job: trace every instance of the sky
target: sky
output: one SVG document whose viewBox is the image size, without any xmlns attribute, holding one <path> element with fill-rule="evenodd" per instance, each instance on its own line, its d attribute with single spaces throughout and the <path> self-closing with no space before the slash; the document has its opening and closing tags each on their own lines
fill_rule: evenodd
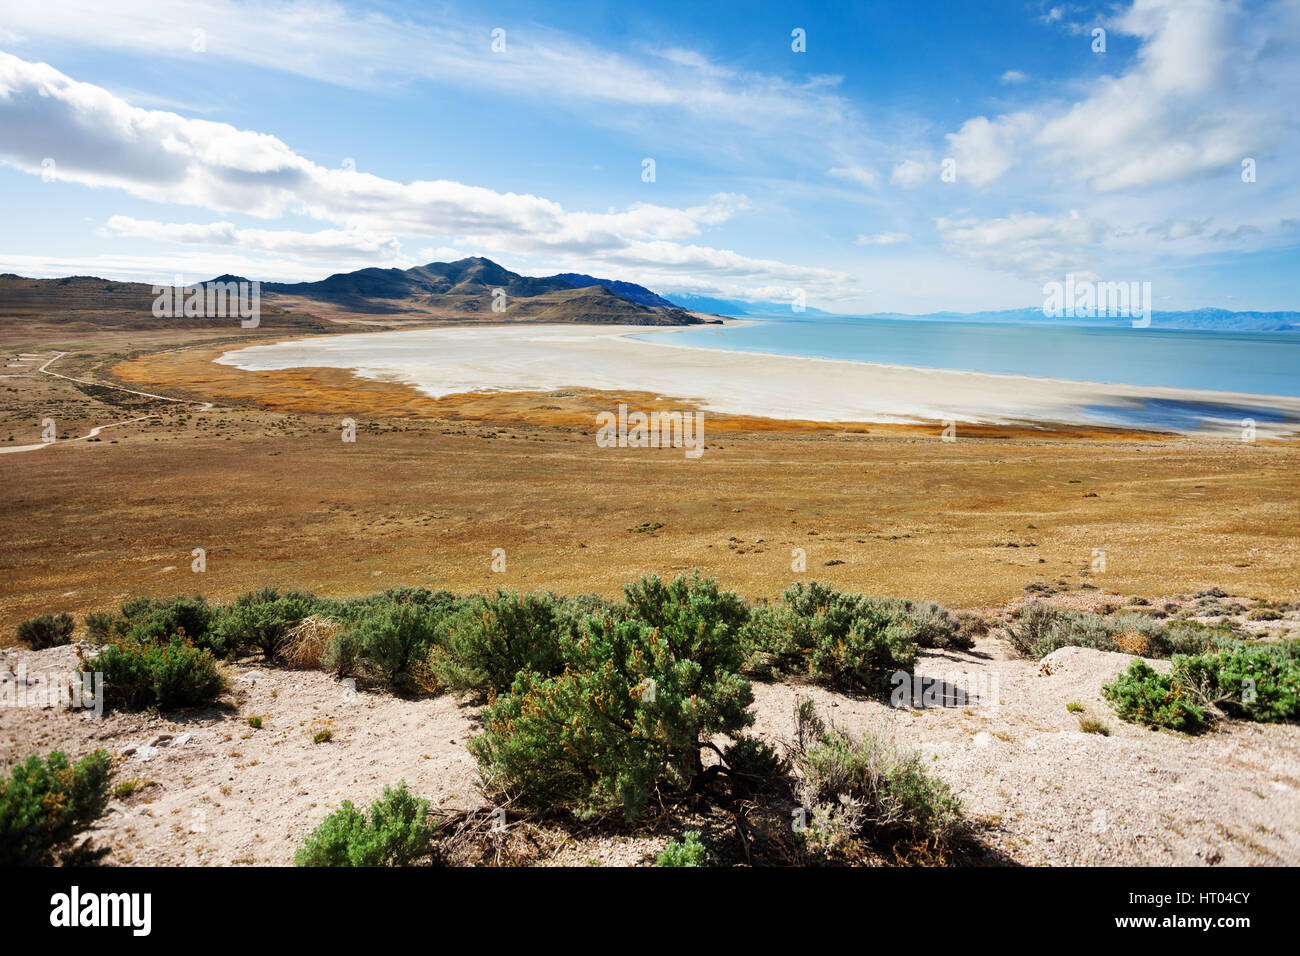
<svg viewBox="0 0 1300 956">
<path fill-rule="evenodd" d="M 691 293 L 749 300 L 792 300 L 839 313 L 966 311 L 1039 307 L 1046 283 L 1078 278 L 1150 283 L 1155 309 L 1300 310 L 1300 0 L 1156 0 L 1095 4 L 1041 1 L 837 3 L 695 2 L 616 3 L 412 3 L 210 0 L 0 0 L 0 271 L 40 277 L 75 274 L 158 283 L 234 274 L 269 281 L 305 281 L 369 266 L 401 268 L 481 254 L 525 275 L 577 272 L 641 283 L 663 294 Z"/>
</svg>

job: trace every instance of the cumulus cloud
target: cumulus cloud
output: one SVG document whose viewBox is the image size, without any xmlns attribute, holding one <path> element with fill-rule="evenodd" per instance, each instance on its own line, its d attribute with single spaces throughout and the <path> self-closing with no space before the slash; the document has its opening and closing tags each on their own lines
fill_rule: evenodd
<svg viewBox="0 0 1300 956">
<path fill-rule="evenodd" d="M 801 268 L 683 241 L 700 237 L 703 228 L 723 223 L 748 206 L 744 195 L 720 192 L 701 204 L 682 209 L 641 202 L 613 212 L 568 211 L 552 200 L 530 194 L 504 193 L 448 180 L 403 183 L 350 169 L 325 168 L 303 157 L 275 136 L 169 112 L 135 107 L 96 85 L 74 81 L 51 66 L 0 53 L 0 160 L 32 174 L 52 172 L 56 179 L 99 188 L 116 188 L 148 200 L 270 219 L 297 213 L 337 227 L 313 233 L 235 228 L 231 223 L 169 225 L 120 217 L 110 221 L 108 231 L 183 243 L 205 243 L 310 256 L 338 252 L 371 258 L 397 253 L 397 236 L 440 236 L 490 249 L 527 255 L 607 256 L 613 261 L 759 277 L 766 281 L 803 277 L 827 279 L 834 273 Z"/>
<path fill-rule="evenodd" d="M 1024 138 L 1036 125 L 1035 119 L 1027 113 L 998 116 L 993 122 L 982 116 L 969 119 L 957 133 L 946 135 L 956 167 L 957 180 L 968 182 L 979 189 L 999 178 L 1019 160 L 1019 152 Z"/>
<path fill-rule="evenodd" d="M 1018 70 L 1011 69 L 1004 72 L 999 80 L 1004 84 L 1019 84 L 1025 82 L 1028 78 L 1027 74 Z"/>
</svg>

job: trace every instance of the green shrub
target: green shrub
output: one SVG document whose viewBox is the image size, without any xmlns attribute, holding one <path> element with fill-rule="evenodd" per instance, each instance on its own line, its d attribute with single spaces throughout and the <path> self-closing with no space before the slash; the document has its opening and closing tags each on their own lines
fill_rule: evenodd
<svg viewBox="0 0 1300 956">
<path fill-rule="evenodd" d="M 1292 721 L 1300 718 L 1300 643 L 1277 645 L 1241 645 L 1231 650 L 1195 658 L 1178 659 L 1184 680 L 1204 688 L 1204 693 L 1229 715 L 1264 722 Z"/>
<path fill-rule="evenodd" d="M 70 614 L 62 613 L 56 616 L 44 615 L 27 620 L 17 625 L 16 634 L 18 641 L 36 650 L 69 644 L 76 623 Z"/>
<path fill-rule="evenodd" d="M 652 577 L 626 589 L 638 619 L 589 616 L 563 643 L 564 671 L 550 677 L 523 670 L 509 690 L 484 712 L 484 733 L 470 742 L 487 790 L 535 807 L 565 807 L 581 818 L 620 809 L 633 820 L 655 790 L 685 790 L 704 774 L 701 751 L 716 734 L 734 735 L 754 719 L 746 710 L 753 701 L 749 683 L 738 674 L 741 658 L 736 630 L 744 612 L 736 597 L 695 576 L 678 578 L 665 587 Z"/>
<path fill-rule="evenodd" d="M 742 632 L 746 671 L 759 675 L 776 674 L 803 675 L 819 683 L 859 687 L 873 692 L 888 689 L 892 675 L 900 671 L 911 672 L 915 663 L 918 635 L 925 632 L 927 641 L 955 640 L 957 622 L 937 613 L 935 606 L 919 609 L 910 602 L 875 599 L 840 592 L 814 581 L 792 585 L 782 596 L 781 606 L 757 608 Z"/>
<path fill-rule="evenodd" d="M 805 842 L 813 855 L 831 858 L 850 853 L 853 841 L 864 837 L 876 843 L 902 840 L 939 849 L 952 845 L 965 829 L 960 803 L 944 782 L 926 773 L 919 753 L 903 750 L 878 733 L 868 732 L 856 739 L 822 722 L 811 701 L 803 701 L 796 707 L 796 739 L 790 751 L 801 777 L 800 800 L 805 812 Z"/>
<path fill-rule="evenodd" d="M 438 683 L 459 694 L 485 698 L 508 691 L 518 673 L 524 669 L 543 676 L 554 675 L 562 666 L 562 643 L 565 636 L 572 633 L 579 620 L 552 594 L 519 595 L 515 592 L 497 591 L 494 596 L 474 598 L 442 623 L 438 642 L 429 653 L 429 665 Z"/>
<path fill-rule="evenodd" d="M 213 628 L 212 645 L 223 649 L 224 654 L 235 656 L 256 651 L 269 663 L 278 663 L 280 651 L 290 630 L 304 619 L 322 608 L 322 602 L 308 592 L 288 591 L 282 595 L 274 589 L 269 587 L 239 596 L 235 602 L 225 608 Z"/>
<path fill-rule="evenodd" d="M 106 612 L 90 612 L 83 617 L 89 639 L 97 643 L 102 643 L 109 639 L 113 625 L 116 619 L 114 614 Z"/>
<path fill-rule="evenodd" d="M 1120 718 L 1133 722 L 1195 734 L 1207 729 L 1209 720 L 1202 696 L 1195 684 L 1179 679 L 1175 674 L 1165 675 L 1159 674 L 1144 660 L 1139 658 L 1131 663 L 1128 670 L 1119 674 L 1113 682 L 1102 686 L 1102 694 L 1110 700 Z M 1177 671 L 1177 662 L 1183 658 L 1175 658 Z"/>
<path fill-rule="evenodd" d="M 348 635 L 335 645 L 340 655 L 345 652 L 360 660 L 372 675 L 397 689 L 407 691 L 416 688 L 414 666 L 423 662 L 433 640 L 438 623 L 436 613 L 417 603 L 379 604 L 359 618 L 348 630 Z M 338 664 L 332 654 L 329 662 Z"/>
<path fill-rule="evenodd" d="M 657 855 L 655 863 L 656 867 L 702 867 L 707 865 L 708 853 L 704 845 L 699 842 L 699 831 L 684 831 L 682 842 L 672 838 L 663 851 Z"/>
<path fill-rule="evenodd" d="M 429 821 L 429 802 L 411 795 L 403 779 L 395 790 L 385 786 L 382 798 L 371 805 L 368 816 L 357 810 L 350 801 L 344 801 L 339 810 L 329 815 L 307 837 L 295 854 L 295 865 L 300 867 L 341 866 L 364 867 L 389 866 L 407 866 L 431 856 L 435 828 Z"/>
<path fill-rule="evenodd" d="M 181 636 L 174 636 L 165 643 L 146 645 L 118 639 L 104 646 L 97 655 L 84 663 L 84 670 L 103 673 L 103 696 L 105 704 L 128 710 L 138 710 L 153 706 L 164 709 L 197 705 L 213 701 L 225 688 L 225 681 L 211 652 L 195 648 L 189 640 Z"/>
<path fill-rule="evenodd" d="M 41 866 L 58 862 L 84 864 L 103 856 L 109 850 L 71 849 L 71 843 L 103 813 L 108 801 L 108 785 L 111 763 L 108 752 L 100 750 L 71 765 L 64 753 L 55 750 L 44 760 L 34 755 L 16 766 L 8 779 L 0 777 L 0 866 Z"/>
</svg>

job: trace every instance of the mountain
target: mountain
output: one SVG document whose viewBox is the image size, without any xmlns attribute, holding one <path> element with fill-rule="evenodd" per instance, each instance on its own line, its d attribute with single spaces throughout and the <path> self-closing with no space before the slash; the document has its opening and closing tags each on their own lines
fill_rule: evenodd
<svg viewBox="0 0 1300 956">
<path fill-rule="evenodd" d="M 729 300 L 682 293 L 672 295 L 673 302 L 683 308 L 698 312 L 704 312 L 734 317 L 757 316 L 777 316 L 802 314 L 825 315 L 834 314 L 810 307 L 806 307 L 803 313 L 794 313 L 790 302 L 782 302 Z"/>
<path fill-rule="evenodd" d="M 1290 311 L 1267 312 L 1251 311 L 1235 312 L 1214 307 L 1185 311 L 1152 311 L 1150 321 L 1151 329 L 1215 331 L 1284 332 L 1300 331 L 1300 312 Z M 977 324 L 997 323 L 1004 324 L 1045 324 L 1087 326 L 1130 326 L 1133 320 L 1129 317 L 1046 317 L 1041 308 L 1030 308 L 970 313 L 942 312 L 925 314 L 877 313 L 864 316 L 868 318 L 914 321 L 958 322 Z"/>
<path fill-rule="evenodd" d="M 572 273 L 562 273 L 547 278 L 561 280 L 576 288 L 585 288 L 593 286 L 601 286 L 618 295 L 633 302 L 652 307 L 667 308 L 676 308 L 677 304 L 638 284 L 617 280 L 599 279 L 588 275 Z"/>
<path fill-rule="evenodd" d="M 483 257 L 472 257 L 448 263 L 433 263 L 404 270 L 373 268 L 333 275 L 314 283 L 262 283 L 262 292 L 328 303 L 353 313 L 422 315 L 432 318 L 483 317 L 500 316 L 501 320 L 667 325 L 699 324 L 705 321 L 639 285 L 575 274 L 528 278 Z M 493 306 L 498 302 L 505 307 L 499 313 Z"/>
</svg>

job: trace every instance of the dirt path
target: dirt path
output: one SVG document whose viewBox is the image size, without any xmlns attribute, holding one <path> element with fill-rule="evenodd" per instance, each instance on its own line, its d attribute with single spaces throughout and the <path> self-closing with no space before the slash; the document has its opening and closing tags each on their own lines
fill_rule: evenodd
<svg viewBox="0 0 1300 956">
<path fill-rule="evenodd" d="M 198 412 L 210 411 L 214 404 L 210 402 L 199 402 L 187 399 L 180 399 L 89 380 L 77 378 L 50 371 L 49 366 L 69 353 L 59 351 L 36 370 L 41 373 L 76 383 L 111 389 L 147 398 L 177 403 L 199 405 Z M 145 420 L 158 416 L 149 414 L 129 419 L 113 422 L 92 428 L 86 435 L 70 438 L 19 446 L 0 448 L 0 454 L 8 454 L 40 450 L 61 442 L 81 441 L 96 437 L 105 429 Z"/>
</svg>

